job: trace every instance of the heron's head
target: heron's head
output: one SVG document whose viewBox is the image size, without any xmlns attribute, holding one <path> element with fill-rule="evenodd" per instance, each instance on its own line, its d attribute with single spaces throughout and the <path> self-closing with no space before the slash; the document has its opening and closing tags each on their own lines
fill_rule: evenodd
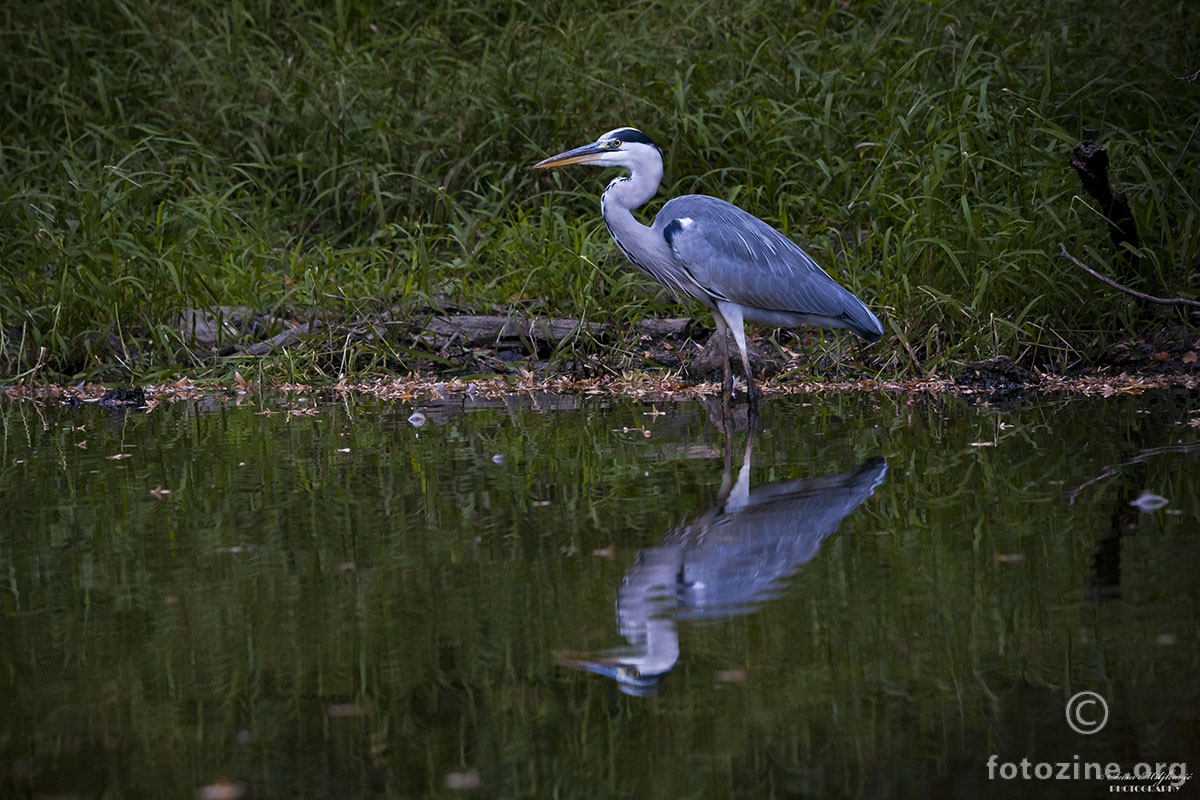
<svg viewBox="0 0 1200 800">
<path fill-rule="evenodd" d="M 661 164 L 661 155 L 657 146 L 651 139 L 639 130 L 629 127 L 622 127 L 603 134 L 595 142 L 560 153 L 535 164 L 534 168 L 543 169 L 578 164 L 623 167 L 630 169 L 656 162 Z"/>
<path fill-rule="evenodd" d="M 618 649 L 594 654 L 585 654 L 569 652 L 555 652 L 558 665 L 598 674 L 615 680 L 620 691 L 631 696 L 653 696 L 660 692 L 664 676 L 670 671 L 669 667 L 661 672 L 643 672 L 635 662 L 637 657 L 631 659 L 622 657 L 624 650 Z"/>
</svg>

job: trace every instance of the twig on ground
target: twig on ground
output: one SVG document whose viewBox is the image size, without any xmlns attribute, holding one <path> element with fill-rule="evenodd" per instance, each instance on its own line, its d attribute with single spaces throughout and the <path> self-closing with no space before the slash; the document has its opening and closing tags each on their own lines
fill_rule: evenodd
<svg viewBox="0 0 1200 800">
<path fill-rule="evenodd" d="M 1120 283 L 1097 272 L 1079 260 L 1066 250 L 1065 245 L 1060 242 L 1060 251 L 1055 257 L 1065 258 L 1092 276 L 1106 284 L 1120 291 L 1130 295 L 1156 304 L 1167 305 L 1184 305 L 1196 307 L 1200 307 L 1200 301 L 1182 297 L 1168 298 L 1162 298 L 1150 295 L 1127 287 Z"/>
</svg>

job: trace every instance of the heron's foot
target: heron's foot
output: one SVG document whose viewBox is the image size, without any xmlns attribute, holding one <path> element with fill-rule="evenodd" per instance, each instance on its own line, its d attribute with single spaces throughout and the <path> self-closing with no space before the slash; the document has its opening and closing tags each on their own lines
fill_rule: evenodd
<svg viewBox="0 0 1200 800">
<path fill-rule="evenodd" d="M 754 382 L 749 382 L 747 388 L 747 394 L 749 401 L 752 405 L 756 405 L 758 401 L 762 398 L 763 394 Z"/>
</svg>

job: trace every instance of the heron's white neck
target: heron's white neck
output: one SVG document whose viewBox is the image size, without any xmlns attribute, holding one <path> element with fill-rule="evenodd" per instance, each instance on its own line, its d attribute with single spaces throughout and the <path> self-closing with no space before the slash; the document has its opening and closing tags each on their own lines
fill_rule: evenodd
<svg viewBox="0 0 1200 800">
<path fill-rule="evenodd" d="M 662 161 L 641 161 L 636 169 L 630 168 L 629 176 L 616 178 L 608 185 L 601 198 L 602 215 L 609 233 L 628 259 L 644 271 L 678 291 L 677 282 L 660 275 L 660 266 L 671 262 L 672 256 L 665 240 L 633 216 L 633 210 L 648 202 L 656 193 L 662 177 Z"/>
<path fill-rule="evenodd" d="M 615 160 L 609 165 L 623 167 L 629 170 L 629 176 L 619 177 L 611 181 L 604 194 L 606 198 L 612 197 L 612 202 L 627 210 L 637 208 L 649 201 L 656 194 L 662 178 L 663 170 L 661 159 L 652 148 L 644 148 L 650 155 L 639 152 L 636 162 Z"/>
<path fill-rule="evenodd" d="M 636 564 L 627 571 L 618 595 L 617 606 L 618 627 L 621 633 L 634 647 L 622 657 L 622 663 L 636 667 L 642 675 L 661 675 L 671 670 L 679 658 L 680 646 L 674 615 L 678 606 L 677 584 L 682 566 L 683 550 L 681 546 L 641 549 Z"/>
</svg>

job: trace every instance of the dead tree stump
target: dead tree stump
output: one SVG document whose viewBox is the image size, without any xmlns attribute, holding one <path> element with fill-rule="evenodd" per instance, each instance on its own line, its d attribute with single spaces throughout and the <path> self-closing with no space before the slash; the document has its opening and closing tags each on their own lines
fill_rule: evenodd
<svg viewBox="0 0 1200 800">
<path fill-rule="evenodd" d="M 1071 165 L 1077 172 L 1085 190 L 1096 202 L 1107 220 L 1110 238 L 1120 259 L 1128 265 L 1131 273 L 1137 274 L 1141 259 L 1136 254 L 1122 247 L 1123 242 L 1134 248 L 1139 247 L 1139 238 L 1135 221 L 1132 215 L 1129 204 L 1123 192 L 1113 190 L 1110 184 L 1108 172 L 1108 157 L 1106 149 L 1087 139 L 1073 148 L 1070 160 Z"/>
</svg>

